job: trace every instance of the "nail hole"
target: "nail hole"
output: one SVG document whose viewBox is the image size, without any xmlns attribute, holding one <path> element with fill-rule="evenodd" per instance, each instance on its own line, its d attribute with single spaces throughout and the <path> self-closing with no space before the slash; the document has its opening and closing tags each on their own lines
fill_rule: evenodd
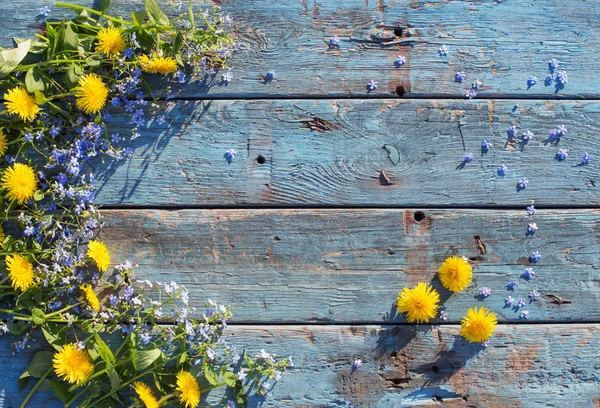
<svg viewBox="0 0 600 408">
<path fill-rule="evenodd" d="M 273 239 L 273 241 L 278 242 L 276 241 L 281 241 L 281 239 L 277 236 L 276 235 Z"/>
<path fill-rule="evenodd" d="M 442 397 L 438 395 L 435 396 L 436 401 L 442 402 L 443 401 L 443 397 Z"/>
<path fill-rule="evenodd" d="M 423 220 L 426 216 L 424 212 L 420 211 L 416 211 L 414 214 L 414 220 L 417 222 L 419 222 Z"/>
<path fill-rule="evenodd" d="M 401 27 L 397 27 L 394 29 L 394 33 L 397 37 L 401 37 L 403 33 L 403 28 Z"/>
<path fill-rule="evenodd" d="M 389 256 L 390 255 L 394 255 L 396 253 L 393 251 L 388 251 Z"/>
<path fill-rule="evenodd" d="M 264 164 L 266 161 L 265 157 L 261 155 L 258 155 L 256 159 L 256 162 L 259 164 Z"/>
<path fill-rule="evenodd" d="M 396 87 L 396 93 L 399 97 L 403 97 L 405 95 L 406 91 L 404 87 L 405 86 L 400 85 Z"/>
</svg>

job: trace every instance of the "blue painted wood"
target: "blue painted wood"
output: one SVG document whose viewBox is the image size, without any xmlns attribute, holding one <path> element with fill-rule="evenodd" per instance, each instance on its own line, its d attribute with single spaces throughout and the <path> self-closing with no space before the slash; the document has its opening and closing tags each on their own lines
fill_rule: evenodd
<svg viewBox="0 0 600 408">
<path fill-rule="evenodd" d="M 99 202 L 106 205 L 210 206 L 327 205 L 378 206 L 526 206 L 535 201 L 536 205 L 595 206 L 600 202 L 597 158 L 599 158 L 600 104 L 596 102 L 562 102 L 521 101 L 518 109 L 514 109 L 516 101 L 461 101 L 339 100 L 239 101 L 181 101 L 162 104 L 169 125 L 162 126 L 150 125 L 134 143 L 134 159 L 119 163 L 103 161 L 96 168 Z M 536 137 L 526 146 L 508 141 L 507 128 L 516 123 L 520 132 L 530 129 Z M 569 131 L 557 145 L 547 140 L 550 130 L 564 123 Z M 126 134 L 130 128 L 128 116 L 115 115 L 114 131 Z M 223 156 L 228 149 L 236 149 L 238 155 L 229 166 Z M 558 148 L 567 149 L 570 156 L 564 161 L 556 161 Z M 579 165 L 584 151 L 592 154 L 592 163 L 586 166 Z M 489 139 L 494 146 L 487 154 L 481 151 L 482 139 Z M 517 186 L 522 177 L 529 179 L 529 188 L 520 192 Z M 497 169 L 503 163 L 509 168 L 507 176 L 498 176 Z M 474 153 L 474 160 L 466 165 L 463 161 L 466 152 Z"/>
<path fill-rule="evenodd" d="M 599 404 L 597 351 L 600 346 L 600 326 L 596 324 L 543 325 L 500 325 L 488 348 L 466 343 L 460 338 L 458 326 L 409 327 L 383 326 L 232 326 L 225 332 L 229 342 L 246 347 L 254 354 L 265 347 L 281 356 L 294 355 L 295 367 L 279 382 L 270 399 L 252 398 L 249 407 L 379 407 L 384 408 L 445 406 L 454 407 L 514 407 L 535 408 L 548 405 L 559 407 L 595 407 Z M 0 379 L 0 408 L 16 408 L 21 397 L 14 386 L 26 359 L 21 356 L 14 358 L 6 351 L 0 354 Z M 29 406 L 53 408 L 62 406 L 47 393 L 39 393 Z M 355 358 L 363 361 L 362 367 L 355 371 L 350 368 Z M 221 399 L 215 392 L 208 401 L 213 403 Z M 7 350 L 7 339 L 1 339 L 2 349 Z"/>
<path fill-rule="evenodd" d="M 597 29 L 598 7 L 595 1 L 557 2 L 553 0 L 537 0 L 534 5 L 528 0 L 494 1 L 389 0 L 383 1 L 348 0 L 343 2 L 335 0 L 227 0 L 216 2 L 237 21 L 235 31 L 244 45 L 232 60 L 234 80 L 225 86 L 219 74 L 206 83 L 181 88 L 182 96 L 239 97 L 293 96 L 353 96 L 368 97 L 394 94 L 400 84 L 412 95 L 462 97 L 473 81 L 480 78 L 484 83 L 480 96 L 510 95 L 522 97 L 599 96 L 600 33 Z M 12 15 L 0 20 L 0 45 L 8 45 L 12 36 L 29 37 L 39 28 L 34 21 L 40 7 L 49 4 L 47 0 L 15 0 L 0 4 L 0 12 Z M 569 77 L 568 85 L 557 93 L 554 86 L 544 86 L 544 80 L 548 72 L 547 61 L 552 58 L 560 60 Z M 141 7 L 142 2 L 137 0 L 113 0 L 113 13 L 124 15 Z M 331 49 L 327 43 L 332 34 L 340 37 L 340 49 Z M 272 69 L 276 72 L 276 80 L 267 84 L 260 78 Z M 454 83 L 456 71 L 464 71 L 468 79 L 462 84 Z M 366 85 L 372 79 L 380 84 L 376 91 L 367 94 Z M 406 56 L 406 64 L 398 69 L 393 63 L 398 55 Z M 527 90 L 527 80 L 532 75 L 538 76 L 538 84 Z M 448 57 L 439 56 L 438 49 L 442 44 L 449 47 Z M 396 27 L 404 27 L 402 38 L 393 34 Z M 62 17 L 68 13 L 53 9 L 53 17 Z M 93 0 L 77 0 L 81 4 L 91 5 Z"/>
<path fill-rule="evenodd" d="M 413 286 L 420 281 L 431 282 L 440 292 L 451 322 L 459 322 L 468 308 L 477 305 L 484 305 L 497 313 L 500 322 L 521 322 L 519 310 L 506 307 L 504 300 L 508 295 L 529 300 L 529 293 L 536 289 L 542 294 L 540 301 L 527 303 L 531 321 L 540 322 L 600 321 L 600 300 L 596 283 L 600 278 L 599 212 L 587 210 L 544 210 L 529 218 L 526 211 L 426 210 L 420 215 L 416 210 L 335 210 L 259 210 L 105 211 L 106 225 L 101 235 L 113 253 L 114 262 L 121 263 L 128 259 L 139 264 L 136 278 L 163 281 L 174 280 L 187 287 L 194 305 L 201 308 L 206 298 L 214 298 L 235 308 L 234 323 L 301 323 L 305 322 L 362 323 L 403 322 L 403 317 L 396 315 L 394 306 L 397 295 L 404 286 Z M 443 260 L 452 255 L 465 256 L 471 259 L 474 267 L 473 282 L 465 292 L 453 294 L 442 288 L 436 277 L 437 271 Z M 528 256 L 537 249 L 543 257 L 533 268 L 537 275 L 530 281 L 519 278 L 530 264 Z M 492 295 L 484 300 L 478 297 L 478 287 L 492 288 Z M 520 280 L 520 287 L 513 292 L 506 288 L 510 278 Z M 528 224 L 534 220 L 540 228 L 534 235 L 526 235 Z M 558 299 L 569 300 L 569 304 L 557 304 Z"/>
</svg>

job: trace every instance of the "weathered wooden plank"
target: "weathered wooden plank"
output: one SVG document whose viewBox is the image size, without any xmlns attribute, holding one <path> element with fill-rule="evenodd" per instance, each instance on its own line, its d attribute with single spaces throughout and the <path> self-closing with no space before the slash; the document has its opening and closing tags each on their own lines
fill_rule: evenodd
<svg viewBox="0 0 600 408">
<path fill-rule="evenodd" d="M 600 102 L 521 102 L 518 110 L 513 110 L 515 101 L 323 100 L 291 100 L 287 101 L 252 101 L 170 102 L 163 105 L 169 124 L 144 130 L 142 136 L 134 141 L 135 157 L 122 165 L 102 163 L 97 170 L 100 181 L 99 202 L 110 205 L 162 205 L 188 206 L 253 205 L 468 206 L 527 205 L 532 202 L 544 205 L 596 205 L 600 202 L 596 158 L 600 157 L 600 146 L 597 135 L 600 130 Z M 507 127 L 516 122 L 522 132 L 529 128 L 536 136 L 527 146 L 507 142 Z M 557 146 L 547 140 L 550 130 L 561 124 L 567 125 L 568 133 Z M 229 166 L 222 155 L 232 147 L 239 154 Z M 555 156 L 559 148 L 567 149 L 570 155 L 565 161 L 557 161 Z M 482 139 L 490 139 L 494 147 L 485 155 L 481 150 Z M 593 162 L 586 166 L 579 165 L 584 151 L 591 154 Z M 518 191 L 518 182 L 524 176 L 530 181 L 527 190 Z M 497 169 L 503 162 L 509 169 L 505 176 L 498 176 Z M 474 154 L 474 161 L 464 165 L 463 160 L 466 151 Z M 128 116 L 115 116 L 115 122 L 128 121 Z M 120 130 L 116 122 L 112 132 Z"/>
<path fill-rule="evenodd" d="M 254 352 L 264 348 L 283 356 L 292 355 L 296 366 L 282 378 L 269 399 L 252 398 L 250 407 L 376 407 L 387 408 L 431 406 L 441 404 L 450 407 L 596 407 L 600 401 L 597 350 L 600 345 L 600 324 L 544 325 L 500 325 L 488 349 L 467 343 L 458 336 L 459 330 L 457 326 L 414 327 L 382 326 L 232 326 L 226 331 L 229 341 Z M 16 390 L 16 381 L 27 362 L 23 355 L 10 356 L 3 338 L 4 351 L 0 356 L 0 366 L 5 368 L 0 373 L 2 394 L 0 408 L 16 408 L 21 397 Z M 31 402 L 30 406 L 60 407 L 60 403 L 42 392 Z M 364 365 L 353 372 L 351 368 L 354 359 L 361 359 Z M 209 401 L 216 401 L 218 397 L 215 393 Z"/>
<path fill-rule="evenodd" d="M 422 213 L 409 210 L 340 210 L 187 210 L 175 211 L 141 210 L 131 211 L 123 210 L 105 211 L 106 226 L 100 237 L 109 244 L 115 262 L 123 262 L 127 259 L 139 264 L 137 278 L 164 282 L 173 280 L 188 287 L 193 304 L 201 308 L 206 298 L 215 298 L 234 307 L 236 323 L 263 322 L 300 323 L 304 322 L 369 323 L 404 320 L 394 312 L 395 297 L 404 286 L 433 281 L 449 314 L 449 322 L 458 322 L 469 307 L 482 304 L 493 310 L 501 321 L 519 321 L 520 311 L 505 306 L 504 300 L 508 295 L 526 298 L 534 288 L 542 293 L 541 300 L 527 305 L 531 321 L 600 321 L 600 303 L 598 283 L 600 277 L 599 210 L 541 210 L 533 217 L 540 229 L 533 235 L 526 235 L 529 219 L 526 211 L 426 210 Z M 468 256 L 474 263 L 474 280 L 467 291 L 450 296 L 435 277 L 441 262 L 450 255 Z M 519 278 L 530 264 L 528 257 L 532 251 L 540 251 L 543 259 L 534 266 L 536 277 L 529 282 Z M 477 297 L 479 287 L 490 287 L 493 294 L 484 300 Z M 511 277 L 521 282 L 518 289 L 511 293 L 506 287 Z M 561 305 L 558 299 L 571 301 Z"/>
<path fill-rule="evenodd" d="M 558 95 L 576 97 L 582 95 L 599 96 L 600 72 L 596 69 L 599 63 L 600 35 L 598 20 L 600 9 L 595 1 L 557 2 L 553 0 L 537 0 L 534 7 L 529 0 L 491 1 L 393 0 L 381 1 L 349 0 L 342 2 L 334 0 L 256 0 L 229 0 L 216 2 L 237 21 L 235 29 L 244 46 L 232 59 L 234 80 L 225 87 L 219 74 L 206 83 L 183 87 L 181 95 L 192 96 L 230 97 L 312 95 L 339 96 L 343 95 L 368 96 L 366 86 L 371 79 L 377 81 L 380 87 L 369 96 L 391 95 L 400 84 L 413 95 L 439 95 L 462 96 L 473 80 L 480 78 L 485 84 L 479 96 L 491 96 L 501 94 L 548 98 Z M 0 11 L 12 17 L 0 19 L 0 45 L 8 45 L 12 36 L 26 37 L 33 34 L 39 26 L 33 20 L 39 8 L 48 4 L 47 0 L 17 0 L 0 4 Z M 552 58 L 560 60 L 570 79 L 566 87 L 557 93 L 554 86 L 544 86 L 544 79 L 548 72 L 547 61 Z M 127 15 L 130 10 L 141 8 L 138 0 L 114 0 L 114 13 Z M 333 34 L 340 37 L 340 49 L 330 48 L 327 43 Z M 456 71 L 464 71 L 468 79 L 462 84 L 454 83 L 454 76 Z M 266 84 L 261 77 L 271 70 L 276 71 L 276 80 Z M 406 64 L 398 69 L 393 63 L 398 55 L 406 56 Z M 537 76 L 539 83 L 528 90 L 527 79 L 532 75 Z M 443 57 L 437 53 L 441 45 L 448 45 L 450 55 Z M 393 34 L 396 27 L 404 27 L 402 38 Z M 52 17 L 64 16 L 65 12 L 54 8 Z M 82 4 L 92 5 L 92 0 L 78 0 Z"/>
</svg>

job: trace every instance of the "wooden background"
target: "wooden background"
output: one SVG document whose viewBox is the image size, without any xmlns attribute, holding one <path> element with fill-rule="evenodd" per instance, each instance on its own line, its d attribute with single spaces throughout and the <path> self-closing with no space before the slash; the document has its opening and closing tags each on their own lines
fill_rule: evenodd
<svg viewBox="0 0 600 408">
<path fill-rule="evenodd" d="M 416 407 L 438 405 L 453 407 L 600 407 L 600 248 L 599 244 L 600 76 L 600 0 L 515 0 L 223 0 L 221 7 L 235 19 L 235 33 L 245 45 L 232 59 L 234 81 L 222 84 L 220 76 L 178 89 L 177 99 L 163 103 L 169 126 L 151 126 L 136 142 L 133 160 L 96 166 L 107 225 L 102 235 L 113 252 L 114 261 L 139 263 L 139 279 L 175 280 L 187 286 L 197 306 L 209 298 L 233 305 L 236 311 L 228 333 L 232 341 L 255 352 L 263 347 L 280 355 L 293 355 L 296 365 L 277 386 L 271 399 L 252 398 L 251 406 L 280 407 Z M 441 294 L 450 318 L 415 328 L 394 312 L 394 299 L 403 286 L 433 281 L 439 264 L 449 255 L 469 256 L 474 266 L 474 281 L 463 294 Z M 46 0 L 20 0 L 0 3 L 0 45 L 10 46 L 10 38 L 31 36 L 41 26 L 33 19 Z M 486 305 L 498 315 L 499 327 L 487 350 L 458 338 L 460 317 L 473 305 Z M 0 407 L 18 406 L 16 379 L 27 364 L 26 358 L 9 354 L 8 339 L 2 339 Z M 544 257 L 535 267 L 537 277 L 511 293 L 505 289 L 509 279 L 522 276 L 532 250 L 539 250 Z M 530 319 L 525 321 L 502 301 L 506 296 L 525 297 L 535 288 L 542 293 L 540 301 L 526 305 Z M 550 58 L 557 58 L 570 78 L 563 90 L 544 85 Z M 506 130 L 512 124 L 533 131 L 537 137 L 525 147 L 508 141 Z M 540 228 L 534 236 L 525 234 L 530 221 L 524 208 L 533 202 L 539 210 L 533 218 Z M 557 146 L 545 140 L 550 130 L 564 123 L 569 131 Z M 114 0 L 113 15 L 142 7 L 136 0 Z M 463 93 L 476 78 L 485 84 L 475 100 L 466 100 Z M 58 402 L 42 392 L 31 406 L 59 406 Z M 492 288 L 492 295 L 483 301 L 475 296 L 482 285 Z M 222 155 L 232 147 L 239 155 L 229 166 Z M 329 49 L 327 41 L 334 33 L 340 37 L 340 49 Z M 480 150 L 481 139 L 490 139 L 494 147 L 485 155 Z M 563 162 L 554 159 L 558 148 L 568 149 L 570 156 Z M 465 71 L 467 79 L 462 85 L 453 81 L 456 71 Z M 276 80 L 265 84 L 260 76 L 274 69 Z M 498 176 L 495 169 L 504 162 L 510 170 L 505 177 Z M 529 187 L 519 192 L 516 186 L 521 177 L 529 178 Z M 579 166 L 584 151 L 592 154 L 592 164 Z M 379 82 L 378 90 L 368 93 L 365 87 L 371 79 Z M 460 166 L 465 152 L 475 153 L 473 162 Z M 406 66 L 394 67 L 397 54 L 406 56 Z M 126 127 L 127 117 L 116 114 L 116 127 Z M 528 90 L 527 78 L 536 74 L 539 83 Z M 365 364 L 353 373 L 352 362 L 359 357 Z M 450 49 L 445 58 L 436 52 L 443 43 Z M 407 91 L 401 99 L 396 92 L 400 85 Z M 398 26 L 404 28 L 401 38 L 393 33 Z M 52 17 L 65 16 L 54 8 Z"/>
</svg>

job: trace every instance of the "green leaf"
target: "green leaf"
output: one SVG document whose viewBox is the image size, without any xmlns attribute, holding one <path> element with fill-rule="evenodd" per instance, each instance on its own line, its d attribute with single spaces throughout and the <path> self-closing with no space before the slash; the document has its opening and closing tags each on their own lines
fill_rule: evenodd
<svg viewBox="0 0 600 408">
<path fill-rule="evenodd" d="M 101 65 L 103 60 L 102 56 L 98 54 L 93 54 L 86 58 L 85 63 L 91 67 L 97 67 Z"/>
<path fill-rule="evenodd" d="M 98 353 L 101 358 L 108 363 L 114 363 L 114 357 L 113 353 L 106 343 L 102 340 L 100 336 L 96 333 L 95 337 L 94 338 L 94 342 Z"/>
<path fill-rule="evenodd" d="M 235 374 L 233 372 L 227 371 L 224 374 L 223 372 L 223 377 L 224 381 L 228 386 L 233 387 L 235 386 L 237 382 L 237 378 Z"/>
<path fill-rule="evenodd" d="M 26 56 L 30 48 L 31 44 L 31 40 L 27 40 L 18 44 L 16 48 L 8 49 L 3 49 L 0 53 L 0 79 L 5 77 L 11 73 L 21 62 Z"/>
<path fill-rule="evenodd" d="M 112 391 L 114 391 L 118 390 L 121 384 L 121 380 L 115 369 L 112 365 L 108 365 L 107 370 L 110 381 Z"/>
<path fill-rule="evenodd" d="M 172 52 L 171 50 L 172 57 L 176 58 L 183 44 L 183 38 L 182 33 L 178 31 L 174 39 L 173 43 Z"/>
<path fill-rule="evenodd" d="M 19 387 L 19 391 L 22 392 L 27 386 L 31 377 L 25 373 L 23 373 L 17 382 Z"/>
<path fill-rule="evenodd" d="M 193 29 L 195 28 L 194 15 L 193 10 L 192 3 L 191 1 L 188 5 L 188 15 L 191 29 Z"/>
<path fill-rule="evenodd" d="M 154 0 L 144 0 L 146 11 L 148 15 L 149 21 L 151 25 L 170 25 L 168 17 L 163 13 L 161 9 L 158 5 Z"/>
<path fill-rule="evenodd" d="M 36 102 L 38 105 L 42 105 L 46 103 L 48 100 L 42 92 L 38 91 L 34 91 L 34 94 Z"/>
<path fill-rule="evenodd" d="M 97 0 L 94 4 L 94 9 L 99 10 L 97 11 L 103 12 L 110 7 L 111 1 L 112 0 Z"/>
<path fill-rule="evenodd" d="M 67 342 L 66 332 L 69 326 L 64 325 L 60 325 L 53 323 L 47 323 L 41 327 L 44 336 L 46 340 L 53 348 L 60 351 Z"/>
<path fill-rule="evenodd" d="M 147 11 L 137 11 L 139 12 L 132 13 L 132 19 L 134 23 L 136 26 L 140 26 L 143 25 L 144 22 L 148 15 L 146 12 Z"/>
<path fill-rule="evenodd" d="M 40 201 L 44 199 L 44 192 L 40 190 L 37 190 L 34 194 L 34 200 L 36 201 Z"/>
<path fill-rule="evenodd" d="M 93 399 L 99 396 L 102 390 L 100 385 L 98 384 L 93 384 L 95 385 L 91 386 L 85 394 L 85 397 L 83 401 L 77 406 L 81 406 L 86 407 L 91 401 Z"/>
<path fill-rule="evenodd" d="M 46 318 L 45 314 L 41 309 L 37 308 L 33 308 L 32 313 L 32 322 L 37 325 L 41 325 L 45 322 L 45 318 Z"/>
<path fill-rule="evenodd" d="M 81 66 L 74 64 L 70 64 L 64 76 L 64 80 L 67 85 L 70 89 L 75 88 L 78 84 L 80 78 L 83 73 L 83 70 Z"/>
<path fill-rule="evenodd" d="M 210 365 L 205 362 L 203 363 L 204 373 L 205 377 L 207 380 L 211 385 L 215 385 L 219 384 L 219 377 L 218 375 Z"/>
<path fill-rule="evenodd" d="M 64 384 L 60 382 L 53 381 L 49 381 L 52 389 L 54 393 L 62 402 L 66 403 L 72 398 L 72 394 L 68 391 L 68 387 Z"/>
<path fill-rule="evenodd" d="M 30 363 L 25 371 L 21 376 L 21 378 L 26 377 L 41 378 L 52 366 L 52 362 L 54 354 L 49 351 L 40 351 L 35 354 Z"/>
<path fill-rule="evenodd" d="M 245 392 L 245 390 L 241 382 L 239 380 L 234 388 L 234 395 L 237 403 L 242 407 L 246 407 L 248 403 L 248 398 Z"/>
<path fill-rule="evenodd" d="M 34 68 L 30 68 L 27 72 L 25 79 L 26 90 L 32 94 L 35 90 L 44 92 L 48 86 L 50 82 L 49 78 L 45 74 L 40 71 Z"/>
<path fill-rule="evenodd" d="M 77 34 L 73 31 L 71 27 L 71 23 L 67 23 L 63 25 L 62 35 L 60 43 L 62 46 L 62 50 L 74 50 L 74 51 L 78 50 L 79 44 L 79 40 Z"/>
<path fill-rule="evenodd" d="M 162 353 L 160 349 L 144 350 L 135 350 L 135 349 L 131 351 L 132 359 L 133 364 L 136 371 L 141 371 L 147 368 L 159 358 L 160 358 Z"/>
</svg>

